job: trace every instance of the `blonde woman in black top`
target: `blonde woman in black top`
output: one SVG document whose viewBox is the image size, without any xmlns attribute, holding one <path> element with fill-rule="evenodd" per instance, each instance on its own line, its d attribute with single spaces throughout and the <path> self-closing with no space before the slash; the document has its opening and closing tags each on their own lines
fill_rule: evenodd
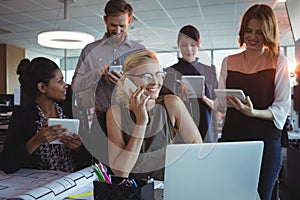
<svg viewBox="0 0 300 200">
<path fill-rule="evenodd" d="M 181 99 L 174 95 L 167 95 L 162 99 L 158 98 L 165 74 L 159 64 L 156 54 L 149 50 L 141 50 L 129 55 L 125 61 L 123 67 L 124 75 L 118 85 L 117 92 L 117 98 L 118 104 L 111 106 L 107 113 L 107 125 L 109 144 L 109 159 L 110 167 L 116 176 L 126 177 L 130 176 L 138 178 L 147 178 L 147 175 L 159 180 L 163 180 L 165 149 L 166 145 L 172 143 L 178 132 L 186 143 L 198 143 L 202 142 L 200 134 L 190 115 Z M 124 90 L 124 82 L 126 78 L 136 85 L 137 89 L 133 91 L 130 88 L 129 95 Z"/>
</svg>

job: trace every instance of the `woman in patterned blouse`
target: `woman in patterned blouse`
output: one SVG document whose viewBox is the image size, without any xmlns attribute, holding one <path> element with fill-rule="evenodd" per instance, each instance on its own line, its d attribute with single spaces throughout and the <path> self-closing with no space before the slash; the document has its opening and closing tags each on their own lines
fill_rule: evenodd
<svg viewBox="0 0 300 200">
<path fill-rule="evenodd" d="M 61 133 L 67 130 L 61 129 L 61 125 L 48 126 L 47 120 L 50 118 L 72 118 L 72 108 L 71 104 L 65 101 L 68 87 L 64 80 L 63 74 L 57 65 L 52 61 L 46 58 L 38 57 L 30 61 L 27 59 L 22 60 L 18 67 L 18 71 L 22 77 L 21 86 L 22 90 L 33 98 L 32 103 L 21 106 L 14 111 L 10 121 L 8 133 L 3 152 L 1 163 L 1 168 L 7 173 L 11 173 L 21 168 L 35 168 L 39 169 L 67 171 L 72 172 L 87 165 L 89 159 L 91 158 L 83 145 L 79 136 L 76 133 L 66 134 Z M 51 142 L 58 139 L 61 141 L 62 144 L 51 144 Z"/>
</svg>

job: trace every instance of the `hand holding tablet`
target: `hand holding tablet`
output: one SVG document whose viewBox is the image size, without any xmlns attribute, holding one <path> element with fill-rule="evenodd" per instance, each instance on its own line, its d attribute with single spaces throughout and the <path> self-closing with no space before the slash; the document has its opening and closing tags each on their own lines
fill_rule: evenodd
<svg viewBox="0 0 300 200">
<path fill-rule="evenodd" d="M 182 77 L 182 81 L 184 84 L 188 93 L 188 98 L 202 98 L 205 94 L 205 78 L 204 76 L 192 75 L 183 75 Z"/>
<path fill-rule="evenodd" d="M 229 96 L 235 96 L 241 100 L 241 102 L 246 103 L 246 97 L 243 91 L 244 90 L 238 89 L 214 89 L 214 91 L 216 95 L 217 98 L 221 101 L 223 105 L 226 105 L 226 97 Z"/>
<path fill-rule="evenodd" d="M 62 125 L 62 128 L 65 128 L 69 131 L 65 132 L 63 133 L 65 134 L 69 134 L 73 132 L 74 133 L 78 134 L 79 130 L 79 122 L 81 122 L 77 119 L 69 119 L 53 118 L 49 118 L 48 121 L 48 126 L 58 125 Z M 51 142 L 49 143 L 51 144 L 62 144 L 59 140 L 55 140 Z"/>
</svg>

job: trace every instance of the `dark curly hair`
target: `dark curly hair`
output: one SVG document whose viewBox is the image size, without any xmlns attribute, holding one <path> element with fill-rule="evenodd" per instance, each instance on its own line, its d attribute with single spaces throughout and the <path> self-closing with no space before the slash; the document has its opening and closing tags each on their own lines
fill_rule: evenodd
<svg viewBox="0 0 300 200">
<path fill-rule="evenodd" d="M 54 74 L 55 70 L 59 69 L 59 68 L 56 63 L 51 60 L 47 58 L 41 57 L 37 57 L 30 61 L 27 59 L 23 59 L 19 64 L 16 72 L 19 76 L 19 81 L 21 85 L 21 89 L 28 95 L 35 97 L 37 95 L 38 91 L 37 85 L 41 82 L 47 85 L 48 85 L 50 79 L 54 77 Z"/>
</svg>

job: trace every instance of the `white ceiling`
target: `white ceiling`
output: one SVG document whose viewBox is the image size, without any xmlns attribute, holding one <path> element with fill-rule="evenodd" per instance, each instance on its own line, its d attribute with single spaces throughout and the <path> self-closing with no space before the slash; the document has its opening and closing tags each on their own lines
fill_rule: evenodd
<svg viewBox="0 0 300 200">
<path fill-rule="evenodd" d="M 131 24 L 129 34 L 134 40 L 138 40 L 147 47 L 157 51 L 173 51 L 176 47 L 177 32 L 183 26 L 189 24 L 196 26 L 200 30 L 202 42 L 201 49 L 211 49 L 234 48 L 238 47 L 237 39 L 240 20 L 242 15 L 248 7 L 256 3 L 262 3 L 267 4 L 274 8 L 279 22 L 280 30 L 280 46 L 294 45 L 294 43 L 284 3 L 277 3 L 277 0 L 266 0 L 262 1 L 250 0 L 127 0 L 133 6 L 135 18 Z M 0 0 L 0 43 L 19 46 L 36 53 L 53 57 L 63 57 L 65 52 L 61 49 L 46 48 L 37 44 L 37 34 L 42 31 L 57 29 L 64 30 L 84 31 L 94 35 L 96 39 L 100 39 L 106 30 L 103 20 L 103 12 L 104 6 L 107 0 L 76 0 L 68 5 L 68 20 L 64 20 L 64 4 L 57 0 Z M 81 50 L 67 50 L 67 56 L 78 56 Z"/>
</svg>

